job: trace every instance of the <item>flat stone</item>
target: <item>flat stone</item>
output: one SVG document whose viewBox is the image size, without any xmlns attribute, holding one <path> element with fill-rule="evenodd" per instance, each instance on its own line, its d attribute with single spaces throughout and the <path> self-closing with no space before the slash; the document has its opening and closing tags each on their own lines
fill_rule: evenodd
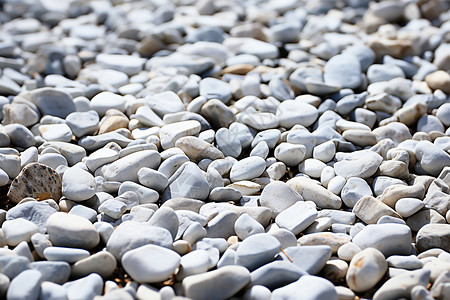
<svg viewBox="0 0 450 300">
<path fill-rule="evenodd" d="M 205 177 L 197 165 L 191 162 L 185 162 L 169 179 L 169 183 L 167 187 L 162 194 L 162 198 L 163 202 L 171 198 L 191 198 L 200 200 L 204 200 L 208 197 L 209 193 L 209 185 Z"/>
<path fill-rule="evenodd" d="M 257 285 L 266 287 L 272 290 L 284 286 L 297 280 L 302 276 L 308 274 L 299 267 L 287 261 L 274 261 L 263 266 L 251 272 L 251 280 L 250 284 L 253 286 Z"/>
<path fill-rule="evenodd" d="M 49 261 L 61 261 L 69 263 L 74 263 L 79 260 L 86 258 L 90 256 L 90 254 L 87 250 L 76 248 L 60 247 L 56 247 L 50 246 L 45 249 L 43 253 L 45 258 Z"/>
<path fill-rule="evenodd" d="M 161 127 L 159 134 L 161 142 L 161 148 L 166 149 L 174 147 L 177 140 L 182 137 L 187 136 L 193 136 L 198 134 L 201 130 L 201 125 L 198 121 L 194 120 L 190 120 L 188 121 L 178 122 L 170 124 L 165 125 Z"/>
<path fill-rule="evenodd" d="M 185 107 L 178 95 L 171 91 L 168 91 L 146 97 L 145 100 L 147 104 L 158 116 L 162 117 L 167 114 L 172 113 L 180 112 L 185 110 Z"/>
<path fill-rule="evenodd" d="M 91 222 L 79 216 L 58 212 L 50 216 L 47 221 L 47 231 L 49 235 L 49 238 L 53 245 L 57 246 L 76 247 L 90 249 L 96 246 L 100 240 L 98 233 Z"/>
<path fill-rule="evenodd" d="M 86 200 L 90 198 L 95 195 L 96 189 L 96 183 L 94 177 L 88 172 L 80 168 L 76 167 L 72 167 L 65 171 L 62 180 L 62 194 L 67 198 L 74 201 L 81 201 Z"/>
<path fill-rule="evenodd" d="M 267 207 L 271 209 L 275 215 L 276 215 L 283 211 L 287 208 L 299 201 L 303 200 L 299 193 L 298 193 L 288 185 L 285 183 L 280 181 L 276 181 L 268 184 L 263 190 L 260 197 L 260 202 L 261 206 Z"/>
<path fill-rule="evenodd" d="M 66 117 L 66 122 L 75 136 L 78 138 L 80 138 L 86 135 L 93 135 L 98 128 L 99 120 L 100 122 L 98 113 L 94 109 L 86 112 L 74 112 L 70 114 Z"/>
<path fill-rule="evenodd" d="M 30 268 L 36 270 L 40 272 L 42 276 L 42 281 L 47 281 L 59 284 L 65 283 L 69 278 L 71 270 L 68 262 L 62 261 L 38 261 L 30 263 Z"/>
<path fill-rule="evenodd" d="M 234 295 L 250 282 L 250 272 L 245 268 L 241 266 L 225 266 L 216 270 L 196 275 L 186 277 L 182 282 L 183 289 L 186 296 L 193 299 L 205 300 L 210 299 L 213 297 L 219 299 L 226 299 Z"/>
<path fill-rule="evenodd" d="M 2 127 L 2 131 L 7 134 L 12 145 L 20 147 L 25 149 L 35 145 L 36 144 L 36 140 L 33 134 L 28 128 L 21 124 L 9 124 Z"/>
<path fill-rule="evenodd" d="M 285 228 L 289 230 L 294 234 L 297 235 L 303 231 L 314 222 L 318 215 L 317 211 L 314 207 L 309 204 L 302 201 L 298 201 L 286 209 L 279 213 L 275 219 L 275 223 L 281 228 Z"/>
<path fill-rule="evenodd" d="M 346 178 L 355 177 L 363 178 L 367 178 L 373 175 L 377 170 L 382 161 L 383 160 L 381 156 L 374 152 L 369 150 L 363 150 L 361 151 L 356 151 L 346 155 L 340 160 L 334 164 L 334 168 L 337 175 L 342 176 Z"/>
<path fill-rule="evenodd" d="M 250 270 L 253 270 L 273 260 L 275 256 L 280 250 L 281 243 L 274 237 L 264 233 L 260 234 L 251 235 L 247 238 L 241 243 L 236 252 L 236 263 L 240 265 L 244 266 Z"/>
<path fill-rule="evenodd" d="M 243 159 L 233 165 L 230 172 L 230 178 L 232 182 L 244 180 L 250 180 L 260 176 L 264 171 L 266 167 L 265 160 L 260 157 L 249 157 L 244 159 Z"/>
<path fill-rule="evenodd" d="M 409 255 L 411 252 L 411 231 L 409 227 L 405 225 L 391 223 L 389 224 L 372 224 L 368 225 L 353 238 L 352 242 L 354 243 L 362 249 L 365 249 L 371 247 L 375 248 L 381 251 L 386 257 L 394 254 L 403 255 Z"/>
<path fill-rule="evenodd" d="M 38 232 L 38 228 L 37 225 L 26 219 L 19 218 L 12 220 L 4 221 L 2 225 L 3 235 L 4 233 L 4 238 L 7 244 L 11 246 L 16 246 L 23 241 L 30 242 L 32 235 Z"/>
<path fill-rule="evenodd" d="M 100 275 L 94 273 L 87 276 L 77 280 L 65 283 L 63 286 L 66 290 L 68 299 L 74 298 L 83 299 L 91 299 L 102 294 L 104 284 L 103 280 Z"/>
<path fill-rule="evenodd" d="M 390 216 L 395 217 L 401 219 L 400 215 L 390 207 L 381 201 L 371 196 L 364 196 L 356 202 L 354 206 L 352 211 L 356 216 L 367 224 L 375 224 L 383 216 Z"/>
<path fill-rule="evenodd" d="M 97 94 L 91 99 L 90 104 L 90 108 L 98 113 L 99 117 L 103 117 L 108 109 L 116 109 L 122 112 L 125 110 L 125 100 L 122 96 L 115 94 L 111 92 L 106 91 Z"/>
<path fill-rule="evenodd" d="M 30 201 L 17 205 L 9 210 L 6 215 L 6 220 L 24 219 L 30 221 L 38 226 L 40 232 L 45 234 L 47 227 L 46 229 L 46 224 L 49 217 L 58 211 L 46 203 Z"/>
<path fill-rule="evenodd" d="M 135 249 L 148 244 L 152 244 L 171 249 L 173 241 L 170 232 L 166 229 L 148 224 L 149 223 L 142 223 L 131 221 L 125 221 L 116 228 L 107 242 L 107 250 L 113 254 L 119 262 L 124 253 L 130 250 Z M 133 231 L 132 235 L 128 234 Z"/>
<path fill-rule="evenodd" d="M 330 258 L 332 254 L 332 250 L 330 246 L 326 245 L 310 245 L 306 246 L 294 246 L 284 249 L 284 253 L 282 252 L 278 255 L 285 261 L 291 262 L 296 265 L 301 269 L 305 271 L 309 274 L 315 275 L 319 273 L 326 263 Z"/>
<path fill-rule="evenodd" d="M 341 207 L 342 201 L 339 197 L 326 189 L 317 182 L 311 179 L 304 177 L 295 177 L 286 182 L 288 185 L 300 194 L 305 201 L 313 201 L 318 207 L 323 208 L 330 208 L 337 209 Z"/>
<path fill-rule="evenodd" d="M 71 97 L 67 93 L 51 88 L 40 88 L 32 91 L 30 95 L 31 100 L 39 109 L 42 115 L 49 115 L 56 116 L 62 118 L 66 118 L 68 115 L 76 110 L 75 105 Z"/>
<path fill-rule="evenodd" d="M 130 76 L 134 75 L 141 71 L 144 65 L 145 60 L 139 57 L 135 56 L 126 55 L 106 54 L 102 53 L 96 56 L 96 62 L 101 66 L 106 69 L 112 69 L 118 71 L 123 72 Z"/>
<path fill-rule="evenodd" d="M 103 173 L 106 180 L 123 182 L 127 180 L 137 182 L 138 178 L 137 173 L 142 167 L 146 167 L 154 169 L 159 165 L 161 160 L 160 156 L 158 152 L 153 150 L 144 150 L 142 151 L 136 152 L 119 159 L 107 166 Z"/>
<path fill-rule="evenodd" d="M 199 84 L 199 90 L 200 96 L 204 96 L 207 100 L 214 99 L 220 99 L 223 103 L 227 104 L 230 99 L 231 99 L 232 93 L 231 89 L 228 84 L 220 80 L 213 78 L 206 78 L 201 80 Z"/>
<path fill-rule="evenodd" d="M 420 229 L 417 234 L 416 239 L 416 244 L 418 248 L 421 252 L 434 248 L 439 248 L 449 252 L 450 246 L 450 226 L 447 224 L 427 224 Z"/>
<path fill-rule="evenodd" d="M 176 141 L 175 146 L 181 149 L 192 161 L 197 162 L 203 159 L 207 158 L 213 160 L 221 159 L 224 158 L 224 154 L 218 149 L 209 143 L 204 141 L 199 138 L 191 136 L 187 136 L 180 138 Z"/>
<path fill-rule="evenodd" d="M 338 295 L 334 286 L 331 282 L 323 278 L 315 276 L 305 275 L 298 280 L 290 284 L 280 288 L 274 290 L 272 294 L 271 299 L 276 300 L 286 299 L 291 300 L 295 299 L 298 295 L 302 295 L 302 299 L 308 300 L 319 299 L 325 299 L 336 300 L 338 299 Z"/>
<path fill-rule="evenodd" d="M 352 55 L 347 53 L 334 56 L 325 64 L 324 73 L 324 79 L 326 83 L 333 85 L 337 85 L 343 88 L 357 88 L 361 83 L 361 66 L 357 58 Z"/>
<path fill-rule="evenodd" d="M 295 100 L 284 100 L 280 105 L 277 110 L 276 114 L 278 117 L 280 126 L 284 127 L 288 129 L 292 128 L 294 125 L 298 124 L 307 127 L 311 125 L 315 122 L 318 117 L 318 110 L 313 106 L 307 103 Z M 295 113 L 302 110 L 301 114 Z"/>
<path fill-rule="evenodd" d="M 426 287 L 429 282 L 430 274 L 429 270 L 423 269 L 404 273 L 397 276 L 393 277 L 384 283 L 375 293 L 373 297 L 374 300 L 392 299 L 392 297 L 399 298 L 405 297 L 409 297 L 412 289 L 417 286 L 422 286 Z"/>
<path fill-rule="evenodd" d="M 40 272 L 35 270 L 25 270 L 16 277 L 11 281 L 7 293 L 7 299 L 35 299 L 37 300 L 39 295 L 40 285 L 42 281 L 42 276 Z"/>
</svg>

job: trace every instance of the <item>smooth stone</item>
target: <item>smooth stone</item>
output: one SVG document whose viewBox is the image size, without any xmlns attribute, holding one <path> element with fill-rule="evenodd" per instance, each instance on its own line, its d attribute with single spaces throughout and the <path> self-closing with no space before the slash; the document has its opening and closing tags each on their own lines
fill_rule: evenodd
<svg viewBox="0 0 450 300">
<path fill-rule="evenodd" d="M 358 200 L 354 206 L 352 212 L 360 219 L 367 224 L 373 224 L 377 223 L 380 218 L 384 216 L 390 216 L 395 217 L 401 219 L 401 216 L 389 206 L 377 199 L 371 196 L 364 196 Z"/>
<path fill-rule="evenodd" d="M 53 245 L 57 246 L 76 247 L 90 249 L 96 246 L 100 240 L 98 233 L 91 222 L 82 217 L 74 215 L 58 212 L 50 216 L 47 221 L 47 231 L 49 235 L 49 238 Z"/>
<path fill-rule="evenodd" d="M 430 274 L 430 270 L 421 269 L 414 271 L 406 272 L 397 276 L 393 277 L 384 283 L 375 293 L 373 297 L 374 300 L 380 300 L 396 298 L 410 297 L 411 291 L 414 287 L 418 286 L 422 286 L 426 287 L 429 282 Z"/>
<path fill-rule="evenodd" d="M 251 272 L 251 279 L 250 283 L 252 286 L 257 285 L 264 286 L 272 290 L 278 288 L 282 287 L 297 280 L 302 276 L 307 274 L 305 271 L 296 265 L 291 263 L 287 261 L 274 261 L 263 266 Z"/>
<path fill-rule="evenodd" d="M 106 167 L 103 173 L 105 180 L 112 181 L 120 181 L 118 182 L 131 181 L 136 182 L 138 181 L 138 177 L 137 173 L 141 168 L 146 167 L 153 169 L 160 165 L 161 158 L 158 152 L 153 150 L 142 150 L 144 151 L 135 152 L 117 160 Z"/>
<path fill-rule="evenodd" d="M 184 293 L 187 297 L 194 299 L 205 300 L 214 298 L 219 300 L 228 298 L 234 295 L 250 282 L 250 272 L 245 268 L 241 266 L 225 266 L 216 270 L 196 275 L 186 277 L 182 282 Z"/>
<path fill-rule="evenodd" d="M 415 148 L 415 153 L 417 158 L 420 163 L 422 169 L 430 174 L 437 177 L 442 170 L 444 166 L 448 165 L 450 162 L 450 155 L 435 145 L 428 141 L 420 141 Z"/>
<path fill-rule="evenodd" d="M 409 227 L 405 225 L 392 223 L 390 224 L 372 224 L 368 225 L 355 236 L 352 241 L 363 250 L 370 247 L 378 249 L 386 256 L 397 254 L 400 255 L 409 255 L 411 252 L 411 231 Z"/>
<path fill-rule="evenodd" d="M 326 263 L 330 258 L 332 254 L 332 250 L 330 246 L 324 245 L 310 245 L 306 246 L 295 246 L 284 249 L 284 252 L 280 253 L 280 257 L 285 261 L 289 261 L 296 265 L 301 269 L 305 271 L 309 274 L 315 275 L 319 273 Z"/>
<path fill-rule="evenodd" d="M 6 295 L 7 299 L 38 299 L 40 287 L 42 280 L 42 276 L 40 272 L 36 270 L 25 270 L 12 280 L 9 285 L 8 290 Z"/>
<path fill-rule="evenodd" d="M 291 167 L 297 165 L 302 162 L 306 155 L 307 150 L 304 145 L 293 144 L 284 142 L 278 145 L 275 149 L 274 154 L 275 158 L 280 161 Z"/>
<path fill-rule="evenodd" d="M 23 256 L 19 256 L 12 253 L 11 252 L 9 256 L 7 252 L 7 254 L 0 257 L 0 269 L 2 274 L 5 275 L 11 280 L 25 270 L 29 269 L 29 265 L 30 263 L 29 259 Z"/>
<path fill-rule="evenodd" d="M 38 128 L 40 134 L 42 138 L 43 138 L 47 141 L 53 141 L 70 142 L 73 134 L 70 128 L 67 124 L 49 124 L 45 125 L 40 125 Z"/>
<path fill-rule="evenodd" d="M 212 160 L 223 159 L 224 157 L 223 153 L 218 149 L 210 144 L 196 137 L 186 136 L 188 137 L 183 137 L 179 138 L 175 144 L 175 146 L 181 149 L 192 161 L 197 162 L 203 159 L 207 158 Z"/>
<path fill-rule="evenodd" d="M 44 154 L 43 154 L 39 157 L 37 162 L 41 164 L 49 167 L 55 170 L 60 166 L 68 166 L 68 163 L 64 156 L 60 154 L 54 153 L 46 153 Z"/>
<path fill-rule="evenodd" d="M 395 204 L 395 210 L 404 218 L 410 217 L 420 210 L 420 209 L 424 207 L 425 204 L 420 199 L 414 198 L 400 198 Z"/>
<path fill-rule="evenodd" d="M 287 181 L 287 184 L 293 189 L 299 193 L 305 201 L 313 201 L 318 207 L 323 208 L 328 208 L 337 209 L 341 207 L 342 201 L 339 197 L 326 189 L 317 182 L 311 179 L 304 177 L 295 177 Z"/>
<path fill-rule="evenodd" d="M 209 185 L 205 177 L 199 168 L 195 163 L 189 162 L 185 162 L 169 179 L 169 183 L 167 187 L 164 191 L 161 197 L 163 202 L 167 201 L 171 198 L 191 198 L 200 200 L 204 200 L 208 197 L 209 193 Z"/>
<path fill-rule="evenodd" d="M 179 265 L 180 261 L 180 256 L 172 250 L 156 245 L 147 245 L 128 251 L 122 256 L 122 264 L 126 272 L 135 280 L 139 282 L 148 283 L 161 282 L 169 278 L 174 272 Z"/>
<path fill-rule="evenodd" d="M 198 121 L 194 120 L 190 120 L 188 121 L 178 122 L 170 124 L 165 125 L 161 127 L 159 134 L 161 142 L 161 148 L 166 149 L 174 147 L 177 140 L 182 137 L 187 136 L 193 136 L 198 134 L 201 130 L 201 125 Z"/>
<path fill-rule="evenodd" d="M 346 276 L 346 282 L 351 289 L 356 292 L 364 292 L 369 290 L 375 286 L 382 278 L 388 269 L 388 265 L 384 256 L 380 251 L 374 248 L 367 248 L 355 254 L 350 263 Z"/>
<path fill-rule="evenodd" d="M 307 175 L 308 176 L 315 178 L 320 178 L 322 171 L 326 166 L 326 164 L 319 160 L 314 159 L 312 158 L 308 158 L 299 164 L 298 168 L 299 172 Z M 343 177 L 341 178 L 345 180 Z"/>
<path fill-rule="evenodd" d="M 217 129 L 223 127 L 228 128 L 232 123 L 236 121 L 236 116 L 234 112 L 221 101 L 218 99 L 211 99 L 206 102 L 201 108 L 201 115 L 206 118 L 213 128 Z"/>
<path fill-rule="evenodd" d="M 65 283 L 63 286 L 66 290 L 68 299 L 91 299 L 102 294 L 104 284 L 103 280 L 100 275 L 94 273 L 87 276 L 77 280 Z"/>
<path fill-rule="evenodd" d="M 265 160 L 260 157 L 255 156 L 251 157 L 245 158 L 239 161 L 234 164 L 230 171 L 230 178 L 232 182 L 244 180 L 251 180 L 255 178 L 260 176 L 264 171 L 266 167 Z"/>
<path fill-rule="evenodd" d="M 162 117 L 167 114 L 172 113 L 180 112 L 185 110 L 185 107 L 178 95 L 171 91 L 166 91 L 161 93 L 145 97 L 145 100 L 147 104 L 158 116 Z"/>
<path fill-rule="evenodd" d="M 49 261 L 61 261 L 69 263 L 75 263 L 75 262 L 88 257 L 90 256 L 90 253 L 86 250 L 77 248 L 57 247 L 56 247 L 51 246 L 46 248 L 43 252 L 45 258 Z"/>
<path fill-rule="evenodd" d="M 362 250 L 355 244 L 351 242 L 346 244 L 345 244 L 340 247 L 337 252 L 338 257 L 343 260 L 348 262 L 351 261 L 354 256 Z"/>
<path fill-rule="evenodd" d="M 39 299 L 45 300 L 56 299 L 66 300 L 67 298 L 67 293 L 65 289 L 61 285 L 53 283 L 48 281 L 44 281 L 43 283 L 42 281 L 39 297 Z"/>
<path fill-rule="evenodd" d="M 300 101 L 294 100 L 284 100 L 279 106 L 277 110 L 276 114 L 279 120 L 279 125 L 288 129 L 292 128 L 294 125 L 298 124 L 307 127 L 311 125 L 315 122 L 318 117 L 318 110 L 313 106 L 309 104 Z M 302 110 L 301 114 L 295 113 Z"/>
<path fill-rule="evenodd" d="M 448 252 L 450 248 L 450 224 L 427 224 L 421 228 L 418 232 L 416 236 L 416 245 L 420 252 L 422 252 L 434 248 L 440 248 Z"/>
<path fill-rule="evenodd" d="M 4 221 L 2 225 L 2 229 L 6 243 L 10 246 L 16 246 L 23 241 L 30 242 L 31 240 L 31 236 L 39 231 L 38 226 L 32 222 L 25 219 L 19 218 L 17 219 Z"/>
<path fill-rule="evenodd" d="M 153 126 L 158 126 L 160 127 L 164 125 L 164 123 L 162 119 L 148 106 L 144 105 L 145 106 L 141 106 L 136 110 L 135 117 L 139 122 L 146 126 L 152 127 Z"/>
<path fill-rule="evenodd" d="M 172 208 L 168 207 L 161 207 L 153 214 L 149 221 L 146 221 L 151 225 L 156 226 L 167 229 L 171 234 L 174 240 L 176 238 L 179 226 L 179 220 L 176 214 Z"/>
<path fill-rule="evenodd" d="M 337 85 L 343 88 L 357 88 L 361 83 L 361 66 L 356 56 L 347 53 L 334 56 L 325 64 L 324 71 L 324 79 L 326 83 L 333 85 Z"/>
<path fill-rule="evenodd" d="M 107 243 L 107 250 L 113 254 L 119 262 L 124 253 L 130 250 L 149 244 L 153 244 L 171 249 L 173 241 L 171 234 L 167 229 L 151 225 L 147 223 L 142 223 L 131 221 L 125 221 L 116 228 L 110 237 Z M 133 231 L 132 235 L 128 234 Z"/>
<path fill-rule="evenodd" d="M 90 198 L 95 195 L 96 189 L 96 183 L 94 177 L 88 172 L 80 168 L 72 167 L 65 171 L 62 180 L 62 194 L 67 198 L 74 201 L 81 201 L 86 200 Z"/>
<path fill-rule="evenodd" d="M 111 163 L 119 159 L 119 153 L 116 151 L 111 149 L 105 148 L 101 148 L 92 153 L 87 157 L 83 158 L 83 161 L 90 171 L 93 172 L 102 166 L 106 164 Z"/>
<path fill-rule="evenodd" d="M 258 234 L 252 235 L 245 239 L 239 246 L 236 252 L 236 263 L 240 265 L 244 266 L 250 270 L 253 270 L 273 260 L 276 254 L 279 253 L 281 244 L 276 238 L 272 236 L 265 233 Z"/>
<path fill-rule="evenodd" d="M 6 215 L 6 220 L 24 219 L 30 221 L 38 226 L 40 232 L 45 234 L 46 230 L 46 224 L 49 217 L 53 214 L 57 212 L 54 208 L 47 204 L 42 202 L 36 202 L 27 202 L 17 205 L 9 210 Z"/>
<path fill-rule="evenodd" d="M 260 197 L 260 205 L 264 207 L 270 208 L 273 212 L 275 216 L 297 202 L 303 200 L 299 193 L 298 193 L 288 185 L 285 183 L 280 181 L 276 181 L 268 184 L 263 190 Z"/>
<path fill-rule="evenodd" d="M 199 274 L 207 272 L 209 265 L 208 252 L 204 250 L 200 249 L 201 250 L 196 250 L 192 251 L 181 257 L 179 270 L 176 275 L 177 280 L 182 280 L 187 276 Z"/>
<path fill-rule="evenodd" d="M 314 222 L 318 215 L 317 211 L 314 207 L 309 204 L 302 201 L 297 201 L 296 203 L 290 206 L 286 209 L 279 213 L 275 219 L 275 223 L 281 228 L 285 228 L 291 231 L 295 235 L 297 235 L 303 231 Z"/>
<path fill-rule="evenodd" d="M 339 247 L 351 241 L 351 236 L 341 233 L 319 232 L 317 233 L 311 233 L 303 236 L 298 239 L 297 242 L 299 246 L 320 245 L 327 245 L 331 247 L 333 253 L 337 253 Z"/>
<path fill-rule="evenodd" d="M 242 198 L 242 193 L 239 191 L 231 187 L 217 187 L 213 189 L 212 189 L 209 195 L 209 199 L 212 201 L 218 202 L 227 201 L 237 201 Z"/>
<path fill-rule="evenodd" d="M 42 276 L 42 281 L 47 281 L 59 284 L 63 284 L 69 279 L 70 273 L 70 267 L 69 263 L 62 261 L 39 261 L 30 263 L 30 268 L 36 270 L 40 272 Z"/>
<path fill-rule="evenodd" d="M 112 69 L 118 71 L 123 72 L 130 76 L 134 75 L 140 72 L 144 66 L 145 60 L 136 56 L 126 55 L 108 54 L 102 53 L 96 56 L 96 62 L 102 67 L 106 69 Z"/>
<path fill-rule="evenodd" d="M 36 140 L 33 134 L 28 128 L 21 124 L 7 124 L 9 125 L 4 125 L 2 128 L 2 132 L 3 132 L 7 134 L 12 145 L 22 148 L 26 149 L 35 145 L 36 144 Z"/>
<path fill-rule="evenodd" d="M 74 144 L 63 142 L 46 142 L 40 146 L 38 150 L 44 149 L 48 147 L 50 148 L 54 148 L 60 152 L 66 159 L 70 167 L 71 166 L 72 166 L 79 162 L 85 157 L 86 157 L 86 150 L 82 147 Z"/>
<path fill-rule="evenodd" d="M 99 134 L 94 136 L 86 136 L 80 139 L 78 142 L 79 145 L 88 151 L 92 152 L 99 149 L 107 144 L 111 142 L 115 142 L 122 147 L 126 147 L 132 140 L 126 136 L 120 133 L 119 129 L 117 130 Z"/>
<path fill-rule="evenodd" d="M 273 291 L 271 298 L 273 300 L 292 300 L 297 299 L 298 295 L 302 295 L 302 299 L 309 300 L 322 299 L 338 300 L 338 295 L 334 286 L 331 282 L 323 278 L 315 276 L 305 275 L 298 280 L 290 284 L 283 287 L 277 289 Z"/>
<path fill-rule="evenodd" d="M 313 158 L 322 161 L 322 162 L 326 163 L 330 161 L 334 158 L 336 151 L 336 146 L 334 142 L 333 141 L 330 141 L 323 143 L 314 147 L 313 152 Z"/>
<path fill-rule="evenodd" d="M 115 199 L 124 202 L 127 206 L 127 210 L 129 210 L 134 206 L 140 204 L 153 203 L 157 202 L 159 198 L 159 194 L 154 190 L 143 186 L 131 181 L 124 181 L 120 186 L 118 192 L 119 197 Z"/>
<path fill-rule="evenodd" d="M 349 207 L 349 208 L 353 208 L 360 199 L 365 196 L 372 196 L 372 191 L 370 187 L 367 182 L 363 179 L 356 177 L 351 177 L 347 179 L 347 180 L 344 186 L 341 191 L 341 198 L 345 205 Z"/>
<path fill-rule="evenodd" d="M 71 96 L 66 93 L 62 91 L 51 88 L 42 88 L 33 90 L 30 94 L 31 101 L 38 107 L 42 115 L 49 115 L 56 116 L 62 118 L 66 118 L 68 115 L 76 110 L 76 108 Z"/>
<path fill-rule="evenodd" d="M 404 269 L 411 270 L 419 269 L 423 267 L 423 264 L 421 260 L 414 255 L 407 256 L 393 255 L 387 258 L 387 260 L 388 266 L 391 267 Z"/>
<path fill-rule="evenodd" d="M 199 92 L 200 96 L 204 96 L 207 100 L 214 99 L 220 99 L 223 103 L 227 104 L 232 97 L 232 93 L 231 89 L 228 84 L 220 80 L 213 78 L 206 78 L 201 80 L 199 84 Z"/>
<path fill-rule="evenodd" d="M 99 116 L 95 110 L 91 110 L 86 112 L 74 112 L 70 114 L 66 118 L 66 122 L 75 136 L 78 138 L 88 135 L 93 135 L 98 128 L 99 121 Z"/>
<path fill-rule="evenodd" d="M 101 203 L 101 204 L 98 208 L 98 213 L 103 213 L 109 217 L 113 219 L 118 219 L 124 214 L 127 209 L 126 204 L 120 201 L 114 199 L 110 199 Z"/>
<path fill-rule="evenodd" d="M 99 117 L 103 117 L 108 109 L 116 109 L 122 112 L 125 110 L 125 103 L 126 103 L 125 99 L 121 96 L 107 91 L 99 93 L 92 98 L 90 102 L 90 108 L 98 113 Z"/>
<path fill-rule="evenodd" d="M 230 211 L 221 212 L 211 220 L 208 223 L 206 227 L 207 235 L 205 235 L 209 238 L 223 238 L 227 239 L 234 234 L 235 236 L 234 225 L 238 217 L 237 213 Z"/>
<path fill-rule="evenodd" d="M 242 240 L 243 240 L 252 235 L 265 232 L 264 227 L 258 222 L 247 214 L 241 214 L 243 215 L 239 216 L 234 224 L 234 229 L 237 236 Z"/>
<path fill-rule="evenodd" d="M 373 175 L 377 170 L 382 161 L 383 160 L 381 156 L 374 152 L 369 150 L 362 150 L 348 154 L 344 155 L 341 160 L 340 160 L 334 164 L 334 168 L 337 175 L 342 176 L 346 178 L 355 177 L 363 178 L 367 178 Z"/>
</svg>

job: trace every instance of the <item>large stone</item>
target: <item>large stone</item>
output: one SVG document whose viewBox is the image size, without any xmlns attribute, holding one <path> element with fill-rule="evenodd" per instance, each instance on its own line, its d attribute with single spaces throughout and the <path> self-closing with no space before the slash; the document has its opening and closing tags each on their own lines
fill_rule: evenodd
<svg viewBox="0 0 450 300">
<path fill-rule="evenodd" d="M 33 90 L 30 95 L 31 100 L 39 109 L 42 115 L 49 115 L 56 116 L 61 118 L 65 118 L 71 113 L 75 111 L 76 109 L 75 105 L 71 97 L 66 93 L 62 91 L 51 88 L 42 88 Z"/>
<path fill-rule="evenodd" d="M 23 198 L 30 197 L 41 200 L 48 199 L 53 199 L 57 202 L 61 197 L 62 182 L 58 173 L 49 167 L 38 163 L 32 163 L 25 166 L 19 174 L 13 181 L 8 192 L 8 197 L 12 202 L 16 203 L 20 202 Z"/>
</svg>

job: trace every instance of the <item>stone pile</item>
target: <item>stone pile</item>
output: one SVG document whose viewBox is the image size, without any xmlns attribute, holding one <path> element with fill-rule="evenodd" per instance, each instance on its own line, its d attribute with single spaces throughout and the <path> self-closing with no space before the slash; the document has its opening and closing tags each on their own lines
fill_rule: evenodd
<svg viewBox="0 0 450 300">
<path fill-rule="evenodd" d="M 137 1 L 113 0 L 7 0 L 0 3 L 0 186 L 2 208 L 0 212 L 0 299 L 76 300 L 219 299 L 330 299 L 450 299 L 450 3 L 437 0 L 345 0 L 225 1 L 203 0 Z"/>
</svg>

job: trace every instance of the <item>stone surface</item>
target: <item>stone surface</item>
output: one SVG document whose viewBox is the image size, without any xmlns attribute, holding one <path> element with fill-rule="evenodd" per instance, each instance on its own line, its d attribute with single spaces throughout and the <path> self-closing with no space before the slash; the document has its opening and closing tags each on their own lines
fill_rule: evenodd
<svg viewBox="0 0 450 300">
<path fill-rule="evenodd" d="M 61 178 L 53 169 L 37 163 L 33 163 L 28 165 L 22 169 L 21 173 L 14 179 L 8 192 L 8 198 L 12 201 L 16 203 L 26 197 L 38 198 L 42 200 L 49 199 L 59 200 L 62 196 L 61 192 L 62 186 Z"/>
</svg>

